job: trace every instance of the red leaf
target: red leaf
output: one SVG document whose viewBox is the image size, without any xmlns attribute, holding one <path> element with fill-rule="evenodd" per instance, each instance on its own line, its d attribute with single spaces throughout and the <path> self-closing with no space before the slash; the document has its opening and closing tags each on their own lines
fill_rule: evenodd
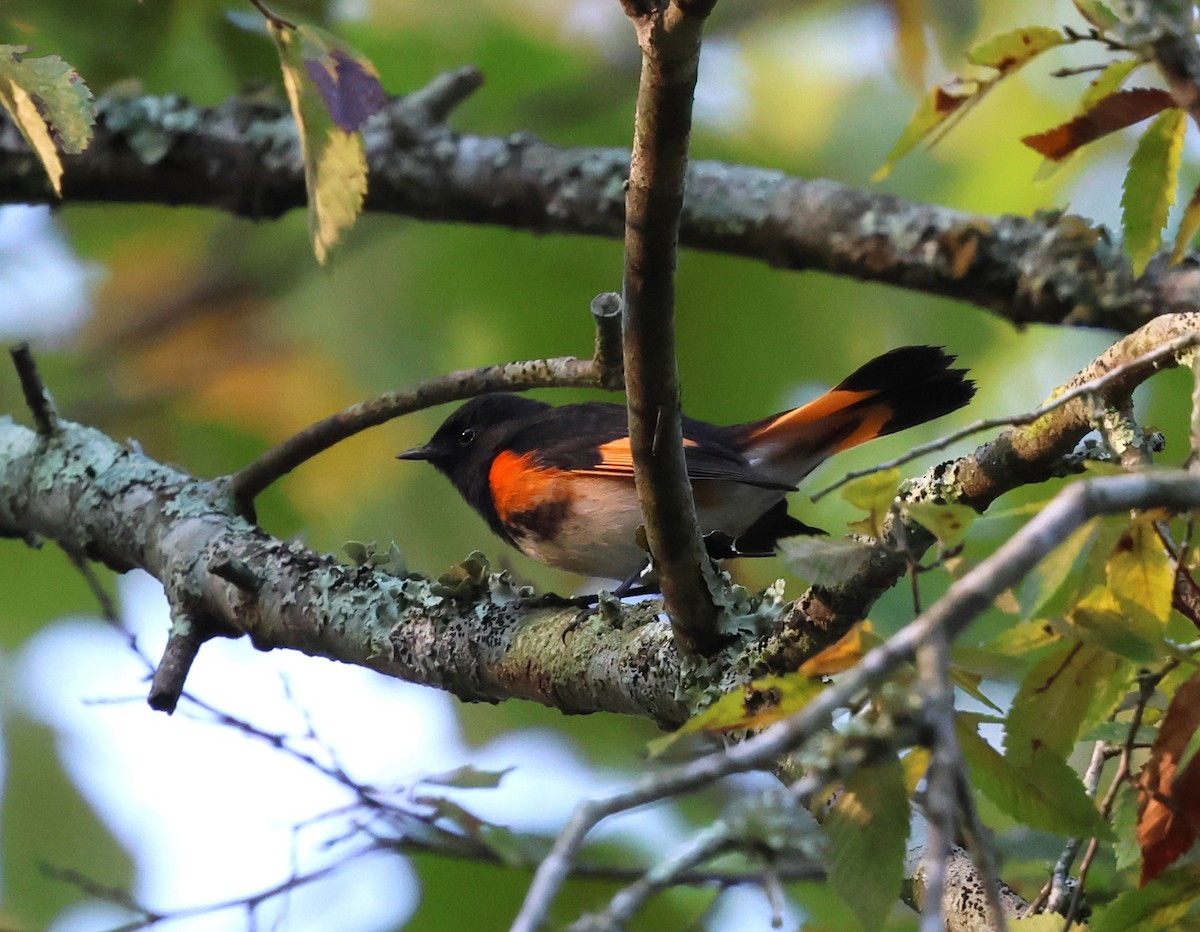
<svg viewBox="0 0 1200 932">
<path fill-rule="evenodd" d="M 1083 114 L 1065 123 L 1044 132 L 1023 137 L 1022 142 L 1047 158 L 1057 161 L 1063 159 L 1077 149 L 1110 133 L 1137 123 L 1175 105 L 1172 97 L 1164 90 L 1142 88 L 1120 91 L 1103 98 Z"/>
<path fill-rule="evenodd" d="M 1140 799 L 1137 832 L 1143 858 L 1141 885 L 1145 885 L 1190 849 L 1200 833 L 1200 755 L 1194 755 L 1183 770 L 1177 774 L 1179 763 L 1200 723 L 1200 672 L 1196 672 L 1182 685 L 1173 697 L 1151 750 L 1150 756 L 1139 777 Z"/>
</svg>

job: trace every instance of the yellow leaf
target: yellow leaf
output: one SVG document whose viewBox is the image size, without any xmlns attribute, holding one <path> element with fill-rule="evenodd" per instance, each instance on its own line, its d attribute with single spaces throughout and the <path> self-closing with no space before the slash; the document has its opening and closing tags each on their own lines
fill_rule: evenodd
<svg viewBox="0 0 1200 932">
<path fill-rule="evenodd" d="M 799 672 L 780 676 L 770 676 L 751 682 L 739 690 L 726 694 L 691 718 L 675 732 L 649 743 L 651 756 L 658 756 L 684 735 L 700 732 L 720 733 L 739 730 L 763 728 L 787 717 L 802 708 L 824 689 L 824 685 Z"/>
<path fill-rule="evenodd" d="M 31 96 L 22 88 L 14 83 L 3 80 L 0 84 L 0 104 L 8 111 L 19 131 L 39 159 L 56 194 L 61 196 L 62 163 L 50 132 Z"/>
<path fill-rule="evenodd" d="M 367 189 L 367 166 L 359 126 L 385 99 L 372 67 L 329 34 L 306 25 L 296 29 L 271 25 L 270 30 L 278 51 L 285 88 L 301 142 L 304 157 L 310 237 L 317 260 L 323 264 L 344 230 L 353 225 L 360 213 Z"/>
<path fill-rule="evenodd" d="M 1109 589 L 1118 596 L 1137 605 L 1158 621 L 1165 623 L 1171 610 L 1174 585 L 1174 576 L 1167 553 L 1152 524 L 1144 519 L 1133 522 L 1117 543 L 1109 558 L 1106 568 Z"/>
<path fill-rule="evenodd" d="M 890 510 L 900 481 L 900 471 L 894 468 L 866 476 L 844 486 L 841 491 L 841 497 L 851 504 L 868 512 L 867 519 L 850 524 L 851 529 L 868 536 L 878 537 L 884 519 Z"/>
<path fill-rule="evenodd" d="M 94 108 L 90 91 L 71 66 L 56 55 L 30 59 L 24 46 L 0 45 L 0 104 L 10 115 L 14 123 L 41 163 L 56 194 L 61 195 L 62 164 L 58 152 L 79 153 L 90 143 L 94 118 Z"/>
<path fill-rule="evenodd" d="M 915 521 L 934 535 L 943 546 L 951 548 L 961 543 L 978 513 L 968 506 L 957 504 L 939 504 L 931 502 L 919 502 L 904 505 L 904 510 Z"/>
<path fill-rule="evenodd" d="M 911 798 L 915 793 L 928 768 L 931 758 L 931 752 L 929 748 L 917 747 L 912 749 L 902 757 L 900 762 L 902 767 L 904 784 L 907 795 Z"/>
<path fill-rule="evenodd" d="M 309 224 L 317 259 L 323 263 L 329 250 L 337 241 L 344 230 L 352 226 L 361 212 L 367 189 L 367 167 L 361 135 L 357 133 L 348 133 L 336 127 L 329 127 L 326 143 L 316 160 L 316 179 L 309 192 L 310 202 Z"/>
<path fill-rule="evenodd" d="M 876 634 L 870 621 L 866 620 L 856 624 L 840 639 L 804 662 L 799 669 L 800 674 L 810 677 L 816 677 L 836 674 L 854 666 L 866 652 L 882 643 L 882 639 Z"/>
<path fill-rule="evenodd" d="M 1189 245 L 1193 240 L 1200 229 L 1200 185 L 1192 195 L 1183 213 L 1175 239 L 1170 259 L 1171 266 L 1177 264 L 1182 260 Z"/>
<path fill-rule="evenodd" d="M 946 84 L 935 87 L 926 94 L 881 166 L 872 177 L 872 181 L 878 182 L 887 177 L 897 162 L 956 114 L 961 114 L 983 94 L 990 85 L 957 78 Z"/>
<path fill-rule="evenodd" d="M 1060 31 L 1046 27 L 1034 26 L 1020 28 L 994 36 L 978 44 L 968 51 L 967 58 L 973 64 L 993 68 L 1005 75 L 1010 73 L 1028 62 L 1042 52 L 1066 42 L 1066 38 Z"/>
</svg>

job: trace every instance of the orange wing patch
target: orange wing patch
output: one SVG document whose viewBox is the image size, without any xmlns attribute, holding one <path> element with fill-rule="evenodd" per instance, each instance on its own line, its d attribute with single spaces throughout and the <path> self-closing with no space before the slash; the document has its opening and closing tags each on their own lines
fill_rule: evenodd
<svg viewBox="0 0 1200 932">
<path fill-rule="evenodd" d="M 594 467 L 583 471 L 602 475 L 628 477 L 633 477 L 633 460 L 629 436 L 625 436 L 599 446 L 600 462 Z M 693 448 L 699 445 L 696 441 L 685 438 L 682 445 L 686 448 Z"/>
<path fill-rule="evenodd" d="M 534 453 L 517 454 L 506 450 L 496 455 L 489 472 L 489 483 L 496 513 L 502 522 L 508 523 L 519 516 L 531 514 L 544 506 L 569 499 L 571 494 L 564 484 L 570 481 L 571 472 L 536 465 Z"/>
</svg>

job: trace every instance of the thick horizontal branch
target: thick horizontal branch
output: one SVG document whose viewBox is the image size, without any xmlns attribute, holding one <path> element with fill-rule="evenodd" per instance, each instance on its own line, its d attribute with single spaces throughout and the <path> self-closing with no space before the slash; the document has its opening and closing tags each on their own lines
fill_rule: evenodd
<svg viewBox="0 0 1200 932">
<path fill-rule="evenodd" d="M 499 576 L 482 579 L 478 588 L 454 593 L 420 577 L 401 578 L 372 568 L 347 566 L 295 543 L 276 540 L 237 515 L 235 503 L 218 484 L 201 481 L 156 462 L 90 428 L 62 420 L 49 440 L 0 416 L 0 535 L 26 539 L 32 532 L 60 543 L 68 552 L 82 554 L 122 571 L 141 567 L 163 583 L 172 605 L 184 605 L 247 635 L 261 648 L 289 648 L 370 668 L 387 675 L 448 690 L 465 699 L 494 702 L 513 697 L 527 698 L 570 712 L 610 711 L 647 716 L 666 726 L 680 723 L 688 712 L 676 698 L 679 664 L 668 625 L 657 618 L 657 604 L 618 606 L 585 618 L 576 607 L 524 605 Z M 259 584 L 253 592 L 214 568 L 241 565 Z"/>
<path fill-rule="evenodd" d="M 689 165 L 680 230 L 680 245 L 756 259 L 781 268 L 823 271 L 954 298 L 987 308 L 1012 321 L 1085 324 L 1130 331 L 1154 316 L 1200 306 L 1200 263 L 1193 256 L 1170 270 L 1161 256 L 1136 283 L 1115 238 L 1077 217 L 1046 213 L 1030 218 L 980 216 L 850 188 L 829 180 L 804 180 L 773 170 L 696 160 Z M 452 103 L 478 82 L 478 73 L 465 69 L 435 79 L 431 89 L 462 88 L 458 96 L 424 90 L 395 100 L 364 129 L 371 175 L 366 209 L 438 221 L 498 225 L 534 232 L 622 237 L 629 152 L 610 148 L 558 148 L 522 132 L 499 138 L 454 133 L 439 121 Z M 253 219 L 274 218 L 305 203 L 300 147 L 286 104 L 236 98 L 208 109 L 172 95 L 100 99 L 94 143 L 82 155 L 64 157 L 64 202 L 137 202 L 209 206 Z M 0 117 L 0 203 L 56 203 L 38 164 L 12 123 Z"/>
</svg>

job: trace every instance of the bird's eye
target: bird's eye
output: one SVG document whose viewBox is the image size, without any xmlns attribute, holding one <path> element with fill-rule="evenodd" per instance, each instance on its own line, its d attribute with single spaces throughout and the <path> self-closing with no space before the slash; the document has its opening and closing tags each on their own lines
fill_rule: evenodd
<svg viewBox="0 0 1200 932">
<path fill-rule="evenodd" d="M 460 445 L 465 446 L 470 444 L 474 441 L 476 434 L 475 428 L 468 427 L 461 431 L 458 438 Z"/>
</svg>

